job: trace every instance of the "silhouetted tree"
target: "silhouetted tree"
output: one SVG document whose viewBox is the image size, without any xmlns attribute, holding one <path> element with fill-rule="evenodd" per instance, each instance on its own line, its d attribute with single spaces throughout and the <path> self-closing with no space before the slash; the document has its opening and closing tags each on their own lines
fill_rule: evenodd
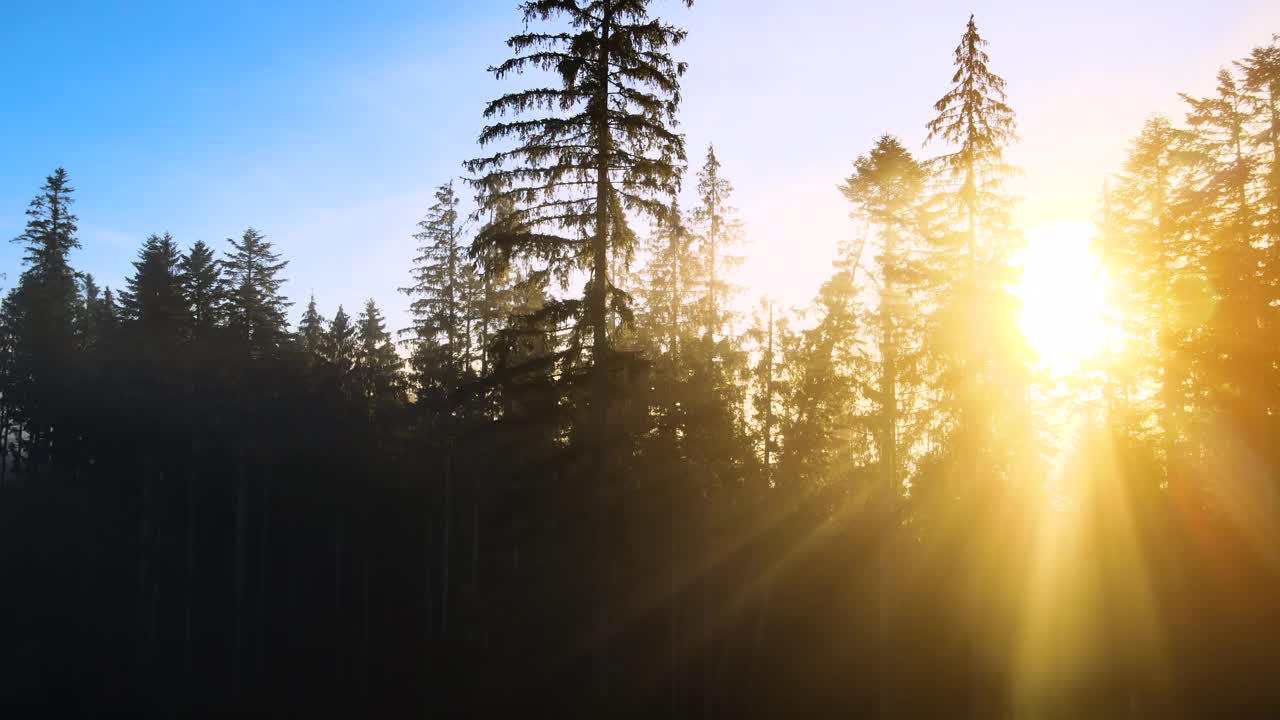
<svg viewBox="0 0 1280 720">
<path fill-rule="evenodd" d="M 410 309 L 414 324 L 401 334 L 410 335 L 410 357 L 418 399 L 438 403 L 457 389 L 472 372 L 470 320 L 474 282 L 472 268 L 466 257 L 461 235 L 463 230 L 458 210 L 459 202 L 451 181 L 436 189 L 436 201 L 419 225 L 421 232 L 414 236 L 419 242 L 418 255 L 414 259 L 413 284 L 400 290 L 412 299 Z"/>
<path fill-rule="evenodd" d="M 216 328 L 222 326 L 226 318 L 227 287 L 222 274 L 221 264 L 216 260 L 213 249 L 202 241 L 197 241 L 182 258 L 179 264 L 183 293 L 186 300 L 193 339 L 206 340 L 212 336 Z"/>
<path fill-rule="evenodd" d="M 262 234 L 250 227 L 243 234 L 240 240 L 228 239 L 234 251 L 223 263 L 230 287 L 227 306 L 230 326 L 252 357 L 268 357 L 274 355 L 287 338 L 286 311 L 291 304 L 279 291 L 285 280 L 277 275 L 289 264 L 282 260 Z"/>
<path fill-rule="evenodd" d="M 126 289 L 120 299 L 124 317 L 136 325 L 149 339 L 171 345 L 179 341 L 188 327 L 192 324 L 187 300 L 184 296 L 180 269 L 181 257 L 177 245 L 169 234 L 153 235 L 148 237 L 140 251 L 138 260 L 133 263 L 136 272 L 127 280 Z"/>
<path fill-rule="evenodd" d="M 80 246 L 76 233 L 76 217 L 71 210 L 74 191 L 63 168 L 57 168 L 46 180 L 39 193 L 28 206 L 26 229 L 13 241 L 25 246 L 23 261 L 26 266 L 15 287 L 5 299 L 3 314 L 11 344 L 14 410 L 25 422 L 27 452 L 32 460 L 48 455 L 55 431 L 69 440 L 73 435 L 73 383 L 76 370 L 76 321 L 80 300 L 75 275 L 68 258 L 70 251 Z"/>
<path fill-rule="evenodd" d="M 300 347 L 309 359 L 319 359 L 322 355 L 325 338 L 325 319 L 318 313 L 314 294 L 312 294 L 298 326 L 297 335 Z"/>
</svg>

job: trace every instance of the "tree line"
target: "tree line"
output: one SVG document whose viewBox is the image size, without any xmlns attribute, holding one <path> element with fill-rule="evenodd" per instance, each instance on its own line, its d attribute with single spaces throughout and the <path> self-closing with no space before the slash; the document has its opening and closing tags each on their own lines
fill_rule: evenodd
<svg viewBox="0 0 1280 720">
<path fill-rule="evenodd" d="M 971 16 L 919 156 L 893 134 L 876 139 L 839 184 L 857 228 L 806 308 L 785 308 L 766 298 L 743 315 L 733 272 L 745 251 L 729 173 L 710 146 L 692 171 L 678 126 L 683 30 L 653 15 L 648 0 L 530 0 L 495 77 L 529 82 L 487 104 L 476 157 L 434 191 L 406 277 L 410 327 L 391 328 L 375 303 L 325 316 L 314 295 L 290 328 L 285 259 L 252 227 L 219 250 L 156 233 L 142 243 L 126 286 L 113 293 L 70 262 L 79 244 L 70 176 L 57 168 L 28 207 L 22 269 L 0 308 L 0 545 L 6 642 L 0 697 L 11 706 L 72 715 L 115 711 L 161 716 L 280 712 L 359 717 L 432 712 L 465 715 L 542 706 L 571 714 L 703 716 L 795 712 L 989 716 L 1022 707 L 1187 715 L 1274 703 L 1279 545 L 1276 436 L 1280 221 L 1280 45 L 1261 46 L 1220 73 L 1213 96 L 1188 97 L 1184 125 L 1152 117 L 1101 194 L 1095 244 L 1114 285 L 1117 339 L 1072 384 L 1090 403 L 1070 461 L 1055 463 L 1036 402 L 1043 378 L 1019 330 L 1009 148 L 1016 140 L 1016 116 Z M 1040 550 L 1055 498 L 1080 528 L 1069 557 L 1047 567 Z M 1033 643 L 1025 606 L 1038 581 L 1060 591 Z"/>
</svg>

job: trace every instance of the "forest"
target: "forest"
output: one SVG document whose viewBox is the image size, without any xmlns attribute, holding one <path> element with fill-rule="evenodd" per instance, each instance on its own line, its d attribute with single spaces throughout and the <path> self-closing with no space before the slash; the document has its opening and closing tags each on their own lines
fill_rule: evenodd
<svg viewBox="0 0 1280 720">
<path fill-rule="evenodd" d="M 1101 178 L 1089 242 L 1104 271 L 1106 341 L 1071 373 L 1053 373 L 1020 323 L 1019 255 L 1026 238 L 1013 219 L 1017 98 L 1007 97 L 999 55 L 970 16 L 934 96 L 893 98 L 934 108 L 923 149 L 888 134 L 868 138 L 846 177 L 833 177 L 855 227 L 803 308 L 747 297 L 734 275 L 747 249 L 729 168 L 711 147 L 687 147 L 679 128 L 685 0 L 657 18 L 651 0 L 527 0 L 512 11 L 509 56 L 489 69 L 508 91 L 477 109 L 478 147 L 458 149 L 459 176 L 442 179 L 417 228 L 405 228 L 403 282 L 413 322 L 398 329 L 373 300 L 356 309 L 283 294 L 290 267 L 263 227 L 211 245 L 159 231 L 141 242 L 125 287 L 103 287 L 75 263 L 80 245 L 72 171 L 33 178 L 19 267 L 7 268 L 0 329 L 0 705 L 7 717 L 489 717 L 827 717 L 1120 718 L 1275 717 L 1280 708 L 1280 40 L 1223 59 L 1212 95 L 1183 95 L 1185 116 L 1151 116 L 1129 145 L 1125 162 Z M 1048 298 L 1069 313 L 1078 297 Z"/>
</svg>

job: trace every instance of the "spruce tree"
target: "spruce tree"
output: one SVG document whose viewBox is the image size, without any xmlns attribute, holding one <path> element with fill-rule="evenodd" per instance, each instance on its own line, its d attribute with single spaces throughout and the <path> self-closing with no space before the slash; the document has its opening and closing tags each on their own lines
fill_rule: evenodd
<svg viewBox="0 0 1280 720">
<path fill-rule="evenodd" d="M 927 141 L 940 141 L 947 144 L 950 150 L 934 160 L 953 185 L 947 196 L 949 203 L 962 217 L 964 250 L 971 274 L 975 272 L 981 254 L 995 252 L 998 248 L 979 246 L 980 234 L 990 235 L 989 241 L 998 240 L 994 236 L 1007 222 L 1008 200 L 1003 191 L 1004 182 L 1013 171 L 1004 158 L 1005 149 L 1016 139 L 1016 122 L 1013 110 L 1007 103 L 1004 79 L 990 70 L 985 40 L 979 34 L 972 14 L 964 34 L 954 53 L 956 70 L 952 78 L 952 88 L 935 103 L 934 110 L 939 114 L 929 122 Z"/>
<path fill-rule="evenodd" d="M 234 251 L 223 261 L 230 287 L 227 306 L 230 326 L 252 357 L 272 357 L 287 337 L 286 311 L 291 304 L 279 291 L 285 279 L 278 276 L 289 262 L 282 260 L 262 234 L 253 228 L 247 228 L 240 240 L 228 239 Z"/>
<path fill-rule="evenodd" d="M 306 356 L 308 363 L 322 356 L 325 339 L 325 319 L 318 313 L 314 292 L 310 297 L 305 311 L 299 323 L 297 334 L 299 346 Z"/>
<path fill-rule="evenodd" d="M 1149 412 L 1155 413 L 1162 432 L 1167 474 L 1172 474 L 1176 467 L 1182 419 L 1181 407 L 1185 406 L 1184 381 L 1190 370 L 1187 328 L 1176 320 L 1184 314 L 1178 301 L 1179 268 L 1184 247 L 1178 234 L 1181 221 L 1179 198 L 1188 171 L 1179 146 L 1178 133 L 1166 117 L 1149 117 L 1140 133 L 1131 143 L 1126 161 L 1110 194 L 1111 231 L 1101 238 L 1100 255 L 1110 274 L 1129 291 L 1124 328 L 1134 364 L 1148 371 L 1134 375 L 1135 387 L 1149 382 L 1158 387 L 1159 404 Z M 1145 417 L 1133 417 L 1133 427 L 1142 427 Z"/>
<path fill-rule="evenodd" d="M 946 151 L 931 162 L 942 185 L 938 198 L 949 231 L 935 233 L 930 272 L 938 284 L 937 344 L 939 363 L 950 366 L 947 393 L 953 396 L 958 419 L 957 454 L 970 465 L 964 474 L 970 483 L 1003 475 L 1010 444 L 1002 440 L 997 426 L 1025 426 L 1025 408 L 1019 406 L 1026 393 L 1021 351 L 1008 340 L 1019 337 L 1011 308 L 1014 302 L 1009 291 L 1014 277 L 1008 262 L 1017 238 L 1009 226 L 1011 201 L 1005 191 L 1005 182 L 1015 171 L 1005 160 L 1005 150 L 1016 138 L 1015 114 L 1007 102 L 1004 79 L 990 70 L 985 38 L 980 37 L 972 14 L 959 45 L 955 48 L 952 87 L 933 106 L 937 114 L 928 124 L 927 142 L 945 143 Z"/>
<path fill-rule="evenodd" d="M 79 333 L 81 340 L 81 351 L 87 353 L 92 353 L 100 346 L 104 338 L 110 331 L 111 320 L 109 312 L 104 306 L 105 302 L 102 292 L 91 273 L 85 273 L 82 279 L 83 294 L 84 302 L 81 317 L 82 328 Z"/>
<path fill-rule="evenodd" d="M 816 316 L 811 327 L 798 333 L 785 356 L 784 374 L 790 378 L 787 395 L 779 401 L 784 407 L 779 429 L 781 450 L 775 475 L 784 478 L 788 493 L 812 490 L 828 482 L 836 468 L 865 459 L 866 446 L 857 413 L 858 401 L 858 360 L 864 338 L 860 322 L 861 304 L 851 265 L 847 260 L 838 264 L 837 270 L 821 287 L 809 311 Z"/>
<path fill-rule="evenodd" d="M 356 344 L 355 337 L 356 329 L 351 323 L 351 319 L 340 304 L 326 334 L 322 346 L 324 359 L 339 372 L 341 378 L 345 378 L 353 369 L 356 357 Z"/>
<path fill-rule="evenodd" d="M 1189 238 L 1179 272 L 1185 283 L 1202 277 L 1214 308 L 1205 328 L 1196 331 L 1194 352 L 1207 401 L 1231 424 L 1241 441 L 1260 450 L 1270 444 L 1271 411 L 1276 401 L 1276 375 L 1265 330 L 1275 325 L 1274 295 L 1263 275 L 1265 238 L 1258 232 L 1267 222 L 1256 199 L 1266 184 L 1257 174 L 1259 159 L 1252 154 L 1250 133 L 1253 108 L 1250 99 L 1231 71 L 1225 68 L 1218 72 L 1216 92 L 1205 99 L 1181 95 L 1188 104 L 1187 130 L 1180 134 L 1180 150 L 1189 164 L 1188 185 L 1181 197 L 1181 223 Z"/>
<path fill-rule="evenodd" d="M 24 269 L 16 286 L 4 301 L 3 315 L 12 350 L 12 374 L 15 405 L 31 421 L 27 428 L 33 454 L 41 454 L 49 448 L 51 427 L 66 431 L 72 405 L 71 388 L 76 366 L 76 324 L 80 303 L 76 277 L 68 258 L 70 251 L 78 247 L 76 217 L 71 210 L 74 191 L 63 168 L 56 168 L 28 207 L 26 228 L 14 241 L 25 246 Z"/>
<path fill-rule="evenodd" d="M 191 324 L 192 335 L 196 340 L 206 339 L 225 322 L 227 294 L 226 282 L 222 275 L 221 263 L 215 258 L 213 249 L 202 241 L 197 241 L 182 258 L 179 264 L 181 282 Z"/>
<path fill-rule="evenodd" d="M 1280 253 L 1280 35 L 1274 35 L 1271 44 L 1254 48 L 1248 57 L 1236 64 L 1243 77 L 1243 87 L 1252 110 L 1252 131 L 1246 139 L 1250 148 L 1261 155 L 1258 160 L 1262 167 L 1263 189 L 1259 202 L 1263 216 L 1262 230 L 1271 239 L 1272 257 L 1268 258 L 1274 283 L 1280 276 L 1280 271 L 1275 268 L 1280 263 L 1274 256 Z"/>
<path fill-rule="evenodd" d="M 403 388 L 401 371 L 402 361 L 385 326 L 385 321 L 374 300 L 369 299 L 357 322 L 355 362 L 354 366 L 355 380 L 363 399 L 367 404 L 371 422 L 403 399 Z"/>
<path fill-rule="evenodd" d="M 685 32 L 650 16 L 649 0 L 533 0 L 520 4 L 526 23 L 561 21 L 569 27 L 519 33 L 507 41 L 516 56 L 491 69 L 499 80 L 531 69 L 556 73 L 557 84 L 512 92 L 488 104 L 485 118 L 504 118 L 484 127 L 479 140 L 485 146 L 510 141 L 512 146 L 468 163 L 484 210 L 511 204 L 512 212 L 500 223 L 482 229 L 473 245 L 473 255 L 492 251 L 503 262 L 519 257 L 535 260 L 552 276 L 567 284 L 578 270 L 588 275 L 584 301 L 564 305 L 575 336 L 589 340 L 592 375 L 592 426 L 601 434 L 606 426 L 610 348 L 607 319 L 612 309 L 626 301 L 609 278 L 609 260 L 617 251 L 628 255 L 637 240 L 626 219 L 629 212 L 661 218 L 678 185 L 685 154 L 683 138 L 673 131 L 679 100 L 679 79 L 686 67 L 672 58 L 668 50 L 683 41 Z"/>
<path fill-rule="evenodd" d="M 461 238 L 463 229 L 458 211 L 459 202 L 451 181 L 436 188 L 435 202 L 419 225 L 422 231 L 414 236 L 419 242 L 418 255 L 414 258 L 413 285 L 399 290 L 411 298 L 412 326 L 401 333 L 410 336 L 411 362 L 419 396 L 447 396 L 459 387 L 471 370 L 470 335 L 469 323 L 475 284 L 473 267 L 467 260 Z"/>
<path fill-rule="evenodd" d="M 742 262 L 742 257 L 731 254 L 731 248 L 741 242 L 741 225 L 733 216 L 734 209 L 728 204 L 733 191 L 731 183 L 721 175 L 721 166 L 712 144 L 708 149 L 704 163 L 698 174 L 697 190 L 700 204 L 695 208 L 693 216 L 700 229 L 700 283 L 703 287 L 703 333 L 715 341 L 722 331 L 729 317 L 729 305 L 734 288 L 728 279 L 730 272 Z"/>
<path fill-rule="evenodd" d="M 870 419 L 878 449 L 883 491 L 895 496 L 902 492 L 905 469 L 912 465 L 906 451 L 916 443 L 910 429 L 917 427 L 909 399 L 917 395 L 916 386 L 920 383 L 918 351 L 923 340 L 923 294 L 926 271 L 915 258 L 928 251 L 930 219 L 924 206 L 928 173 L 896 138 L 885 134 L 869 152 L 856 160 L 854 172 L 840 189 L 855 207 L 854 217 L 864 223 L 875 242 L 874 253 L 867 260 L 866 276 L 872 281 L 877 294 L 875 307 L 865 312 L 863 323 L 875 336 L 876 351 L 869 361 L 874 378 L 863 392 L 876 404 Z"/>
<path fill-rule="evenodd" d="M 133 264 L 135 271 L 127 280 L 126 290 L 121 293 L 120 301 L 125 318 L 135 324 L 147 341 L 171 345 L 178 342 L 191 324 L 187 300 L 183 292 L 180 269 L 181 257 L 177 246 L 170 234 L 166 233 L 162 236 L 153 234 L 147 238 L 139 252 L 138 258 Z"/>
<path fill-rule="evenodd" d="M 647 243 L 648 260 L 644 273 L 644 285 L 640 294 L 643 301 L 644 319 L 641 325 L 649 344 L 659 353 L 668 357 L 672 364 L 678 364 L 681 347 L 687 345 L 695 327 L 700 324 L 699 301 L 694 299 L 695 291 L 691 288 L 697 277 L 696 271 L 697 259 L 694 253 L 695 236 L 690 230 L 677 201 L 673 199 L 664 219 L 658 223 Z"/>
</svg>

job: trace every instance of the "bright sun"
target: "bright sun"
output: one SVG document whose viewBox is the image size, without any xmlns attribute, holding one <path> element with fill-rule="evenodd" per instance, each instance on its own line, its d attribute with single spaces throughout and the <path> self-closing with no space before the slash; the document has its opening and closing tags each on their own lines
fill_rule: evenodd
<svg viewBox="0 0 1280 720">
<path fill-rule="evenodd" d="M 1024 301 L 1019 323 L 1023 333 L 1042 366 L 1053 375 L 1059 377 L 1078 371 L 1083 361 L 1103 351 L 1107 339 L 1104 299 L 1104 281 L 1098 258 L 1090 251 L 1091 224 L 1085 221 L 1060 221 L 1036 226 L 1027 233 L 1027 246 L 1013 258 L 1015 265 L 1020 266 L 1023 274 L 1014 292 Z"/>
</svg>

